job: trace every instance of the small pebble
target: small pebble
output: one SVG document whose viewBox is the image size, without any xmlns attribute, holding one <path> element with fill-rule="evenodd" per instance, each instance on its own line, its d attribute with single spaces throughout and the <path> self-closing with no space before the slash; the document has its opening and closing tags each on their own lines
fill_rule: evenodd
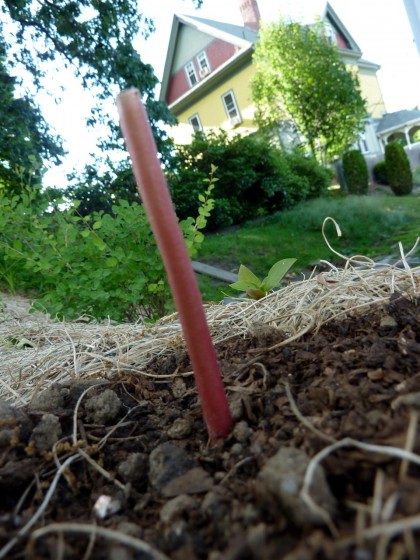
<svg viewBox="0 0 420 560">
<path fill-rule="evenodd" d="M 300 492 L 302 488 L 307 468 L 310 462 L 309 456 L 303 450 L 292 448 L 281 448 L 274 456 L 269 459 L 259 473 L 257 487 L 262 497 L 269 495 L 275 498 L 281 510 L 298 526 L 324 525 L 325 521 L 324 517 L 316 510 L 310 508 L 302 498 Z M 317 465 L 309 491 L 311 497 L 315 504 L 331 515 L 335 512 L 335 501 L 328 486 L 323 466 Z"/>
<path fill-rule="evenodd" d="M 141 453 L 131 453 L 125 460 L 118 465 L 118 473 L 125 482 L 139 482 L 147 476 L 148 466 L 148 455 Z"/>
<path fill-rule="evenodd" d="M 190 435 L 192 427 L 191 422 L 188 418 L 181 418 L 176 419 L 169 428 L 167 432 L 169 437 L 173 439 L 182 439 Z"/>
<path fill-rule="evenodd" d="M 196 507 L 197 503 L 195 499 L 185 494 L 182 494 L 168 501 L 162 508 L 160 512 L 160 518 L 162 522 L 167 523 L 171 522 L 178 517 L 182 516 L 186 512 L 191 510 Z"/>
<path fill-rule="evenodd" d="M 239 421 L 235 426 L 233 430 L 233 434 L 237 441 L 243 443 L 247 441 L 249 439 L 253 432 L 253 430 L 251 429 L 246 421 Z"/>
</svg>

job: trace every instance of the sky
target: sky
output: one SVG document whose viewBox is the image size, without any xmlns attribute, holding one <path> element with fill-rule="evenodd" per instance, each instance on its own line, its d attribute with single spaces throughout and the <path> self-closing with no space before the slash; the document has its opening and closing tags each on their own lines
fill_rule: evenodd
<svg viewBox="0 0 420 560">
<path fill-rule="evenodd" d="M 420 107 L 420 59 L 415 44 L 403 0 L 330 0 L 330 4 L 362 51 L 364 58 L 381 66 L 378 76 L 387 112 Z M 88 154 L 94 151 L 97 132 L 88 129 L 84 123 L 94 102 L 89 94 L 83 91 L 76 81 L 69 76 L 66 80 L 66 87 L 60 104 L 54 104 L 49 96 L 41 95 L 38 99 L 46 119 L 65 140 L 65 146 L 69 153 L 63 166 L 47 173 L 44 184 L 65 187 L 65 174 L 76 169 L 81 171 L 89 158 Z M 163 70 L 174 13 L 192 15 L 242 25 L 238 0 L 203 0 L 202 9 L 196 10 L 192 0 L 139 0 L 139 10 L 154 20 L 156 32 L 146 40 L 139 38 L 135 45 L 143 61 L 152 64 L 159 81 L 162 77 Z M 316 13 L 320 13 L 326 0 L 257 0 L 263 21 L 269 21 L 288 16 L 304 22 Z"/>
</svg>

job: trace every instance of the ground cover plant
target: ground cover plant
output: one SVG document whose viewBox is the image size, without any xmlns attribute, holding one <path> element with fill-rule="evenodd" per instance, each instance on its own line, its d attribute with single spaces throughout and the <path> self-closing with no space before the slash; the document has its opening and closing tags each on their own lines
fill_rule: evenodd
<svg viewBox="0 0 420 560">
<path fill-rule="evenodd" d="M 19 196 L 0 196 L 0 283 L 13 292 L 18 290 L 32 293 L 36 301 L 33 308 L 40 309 L 60 318 L 76 319 L 82 316 L 100 319 L 110 318 L 115 321 L 136 320 L 140 317 L 154 320 L 174 309 L 162 262 L 143 207 L 139 204 L 121 200 L 112 204 L 112 213 L 96 212 L 82 217 L 78 212 L 78 204 L 75 200 L 65 211 L 51 210 L 48 200 L 40 202 L 36 191 L 28 189 Z M 201 233 L 212 204 L 210 195 L 213 184 L 203 185 L 204 203 L 199 202 L 200 212 L 196 218 L 190 218 L 181 223 L 185 240 L 192 256 L 204 239 Z"/>
<path fill-rule="evenodd" d="M 419 233 L 418 217 L 420 212 L 420 196 L 399 197 L 384 195 L 374 195 L 365 197 L 355 196 L 340 198 L 317 199 L 300 203 L 291 209 L 248 223 L 244 226 L 207 235 L 200 251 L 201 260 L 233 272 L 237 272 L 241 263 L 247 266 L 259 276 L 264 274 L 279 258 L 298 258 L 292 270 L 298 273 L 302 269 L 307 276 L 321 258 L 336 262 L 334 256 L 325 244 L 321 235 L 321 227 L 325 216 L 333 216 L 340 225 L 343 236 L 335 241 L 336 246 L 346 255 L 363 254 L 372 257 L 384 256 L 398 253 L 397 241 L 402 241 L 406 247 L 412 245 Z M 224 294 L 235 295 L 225 283 L 200 275 L 199 282 L 205 298 L 212 301 L 220 301 Z M 335 232 L 332 225 L 328 225 L 327 232 L 330 237 L 335 238 Z"/>
</svg>

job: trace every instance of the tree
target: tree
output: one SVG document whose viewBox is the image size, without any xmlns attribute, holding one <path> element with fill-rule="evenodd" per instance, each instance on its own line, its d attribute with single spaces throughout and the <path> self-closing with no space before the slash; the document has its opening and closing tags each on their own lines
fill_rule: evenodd
<svg viewBox="0 0 420 560">
<path fill-rule="evenodd" d="M 0 0 L 0 12 L 7 28 L 8 62 L 14 69 L 23 68 L 32 76 L 34 85 L 39 88 L 43 85 L 49 63 L 61 63 L 72 69 L 85 88 L 91 90 L 98 101 L 99 106 L 94 109 L 89 124 L 94 125 L 102 121 L 114 135 L 102 147 L 111 148 L 122 145 L 117 139 L 119 132 L 115 122 L 102 110 L 106 100 L 111 99 L 122 89 L 133 86 L 139 88 L 142 94 L 159 148 L 164 154 L 166 134 L 158 128 L 159 120 L 168 123 L 175 122 L 166 105 L 156 99 L 154 91 L 157 81 L 152 66 L 143 63 L 132 42 L 141 31 L 146 35 L 154 31 L 153 23 L 138 11 L 138 0 L 53 0 Z M 61 80 L 58 72 L 54 79 Z M 198 6 L 202 0 L 195 0 Z"/>
<path fill-rule="evenodd" d="M 20 191 L 24 183 L 30 180 L 36 183 L 40 182 L 42 161 L 45 158 L 59 163 L 64 151 L 58 139 L 52 135 L 37 106 L 26 96 L 19 97 L 15 91 L 16 79 L 10 76 L 4 63 L 6 50 L 5 46 L 0 35 L 0 174 L 0 186 L 2 190 L 15 193 Z"/>
<path fill-rule="evenodd" d="M 272 128 L 278 127 L 279 122 L 292 123 L 296 129 L 305 139 L 311 152 L 324 163 L 343 153 L 358 137 L 364 126 L 363 120 L 367 117 L 364 100 L 361 95 L 357 76 L 348 70 L 340 57 L 338 50 L 327 37 L 322 24 L 318 23 L 313 26 L 303 26 L 297 23 L 280 22 L 266 25 L 261 29 L 259 41 L 256 45 L 254 59 L 256 66 L 256 73 L 252 83 L 252 95 L 257 108 L 256 119 L 260 126 Z"/>
</svg>

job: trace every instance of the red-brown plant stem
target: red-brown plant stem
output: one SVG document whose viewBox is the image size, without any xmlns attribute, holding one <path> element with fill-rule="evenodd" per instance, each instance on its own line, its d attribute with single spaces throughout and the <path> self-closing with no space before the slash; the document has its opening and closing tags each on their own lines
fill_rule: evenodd
<svg viewBox="0 0 420 560">
<path fill-rule="evenodd" d="M 133 169 L 141 198 L 147 214 L 162 257 L 178 313 L 191 362 L 207 428 L 212 441 L 227 436 L 232 428 L 232 420 L 220 372 L 202 303 L 201 297 L 182 233 L 180 229 L 164 175 L 157 154 L 156 146 L 144 107 L 137 89 L 129 89 L 118 95 L 117 102 L 121 127 L 132 162 Z"/>
</svg>

